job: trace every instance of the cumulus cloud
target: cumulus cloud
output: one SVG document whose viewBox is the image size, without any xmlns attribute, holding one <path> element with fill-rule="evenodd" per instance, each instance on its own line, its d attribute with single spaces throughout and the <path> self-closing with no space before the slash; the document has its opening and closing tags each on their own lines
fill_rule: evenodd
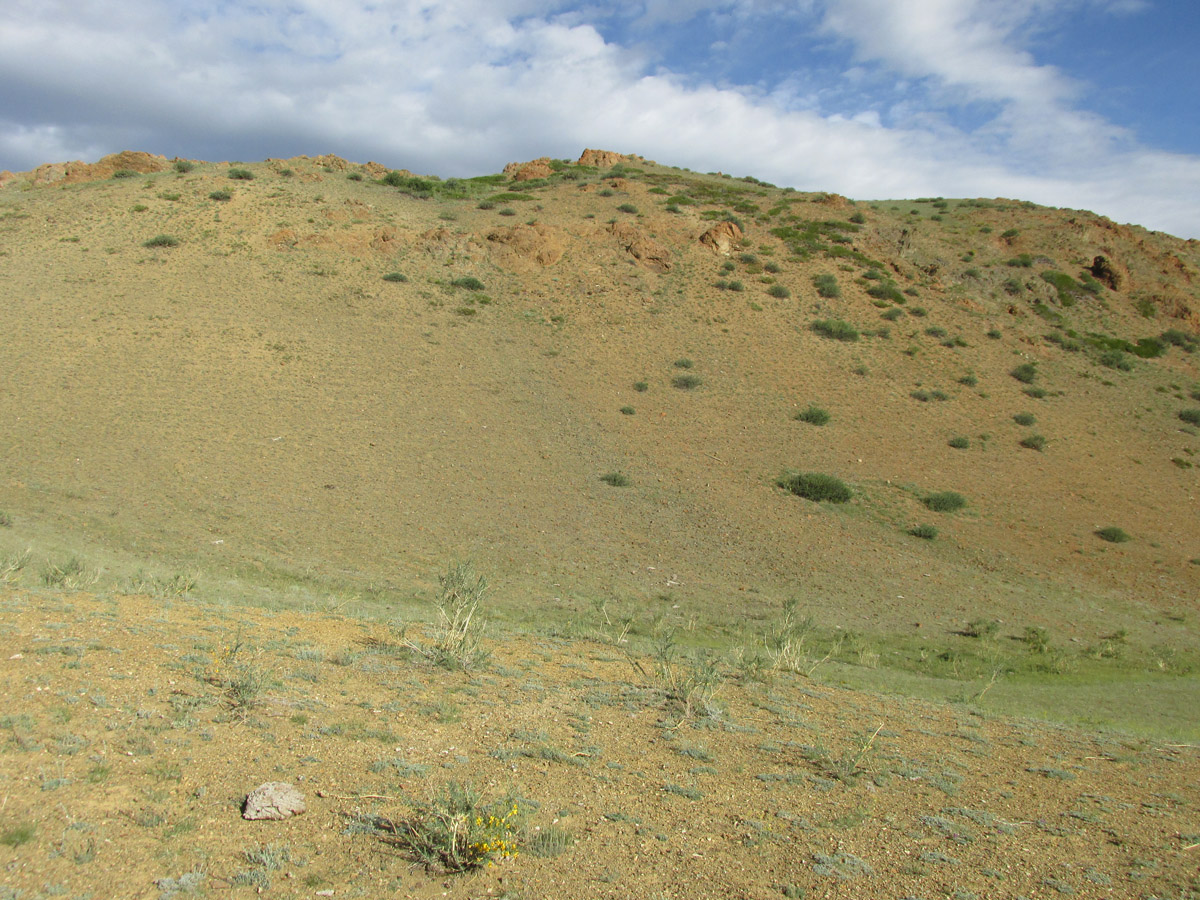
<svg viewBox="0 0 1200 900">
<path fill-rule="evenodd" d="M 1039 27 L 1087 2 L 1121 14 L 1137 13 L 1133 0 L 816 0 L 785 4 L 768 0 L 657 0 L 592 8 L 563 0 L 388 0 L 355 6 L 332 0 L 263 0 L 250 6 L 206 0 L 177 5 L 160 0 L 14 1 L 0 19 L 0 168 L 25 169 L 52 159 L 89 158 L 126 148 L 212 159 L 250 159 L 326 152 L 444 175 L 480 174 L 536 155 L 575 156 L 585 145 L 624 150 L 690 168 L 750 174 L 781 184 L 871 198 L 927 195 L 1020 197 L 1054 205 L 1079 206 L 1177 233 L 1200 236 L 1200 216 L 1185 200 L 1200 193 L 1200 159 L 1154 151 L 1076 103 L 1081 87 L 1055 68 L 1040 63 L 1024 43 Z M 804 57 L 774 59 L 754 84 L 706 79 L 704 66 L 665 65 L 651 38 L 687 22 L 700 33 L 708 22 L 712 40 L 776 35 L 843 48 L 836 76 L 806 68 Z"/>
</svg>

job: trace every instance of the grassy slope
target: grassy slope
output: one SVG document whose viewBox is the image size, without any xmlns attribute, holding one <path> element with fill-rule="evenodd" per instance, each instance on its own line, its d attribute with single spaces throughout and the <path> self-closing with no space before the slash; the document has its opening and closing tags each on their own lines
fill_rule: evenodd
<svg viewBox="0 0 1200 900">
<path fill-rule="evenodd" d="M 565 629 L 605 608 L 638 635 L 671 625 L 701 645 L 752 644 L 786 597 L 798 597 L 831 646 L 838 629 L 856 632 L 836 653 L 873 683 L 901 685 L 892 668 L 985 681 L 995 668 L 1016 670 L 994 690 L 1063 672 L 1099 682 L 1185 673 L 1192 664 L 1200 549 L 1195 510 L 1197 437 L 1176 418 L 1198 385 L 1194 358 L 1176 347 L 1123 373 L 1098 364 L 1099 350 L 1065 351 L 1042 336 L 1064 329 L 1132 340 L 1197 323 L 1170 317 L 1195 304 L 1196 246 L 1075 212 L 1047 210 L 1012 201 L 858 204 L 644 164 L 609 180 L 587 169 L 479 210 L 478 201 L 510 185 L 466 184 L 463 199 L 425 198 L 304 160 L 248 166 L 255 180 L 230 180 L 228 166 L 2 193 L 0 232 L 10 370 L 0 390 L 5 422 L 0 504 L 15 523 L 0 533 L 5 553 L 33 546 L 37 562 L 79 554 L 118 584 L 140 569 L 200 572 L 199 594 L 295 604 L 333 594 L 386 614 L 425 594 L 449 557 L 471 557 L 494 580 L 500 617 Z M 1040 271 L 1074 274 L 1101 252 L 1122 266 L 1122 290 L 1085 294 L 1066 310 Z M 830 472 L 850 482 L 856 498 L 844 507 L 808 504 L 773 485 L 785 468 Z M 605 228 L 614 217 L 668 248 L 669 273 L 638 266 Z M 529 219 L 548 227 L 549 238 L 523 237 L 562 256 L 547 266 L 488 237 Z M 746 244 L 721 257 L 695 238 L 727 211 L 747 225 Z M 906 301 L 894 322 L 867 296 L 869 259 L 878 260 Z M 1003 638 L 990 661 L 955 632 L 975 618 L 999 619 Z M 1180 700 L 1101 718 L 1139 727 L 1176 721 Z M 815 336 L 809 323 L 836 316 L 876 334 L 848 344 Z M 800 257 L 772 229 L 838 221 Z M 970 499 L 961 513 L 930 513 L 919 498 L 946 489 Z M 1049 628 L 1054 653 L 1033 659 L 1019 640 L 1028 626 Z M 1031 399 L 1008 371 L 1031 360 L 1047 397 Z M 820 429 L 790 418 L 814 401 L 833 414 Z M 671 387 L 683 357 L 703 384 L 690 392 Z M 838 277 L 841 298 L 819 298 L 811 280 L 820 273 Z M 1103 637 L 1125 630 L 1122 660 L 1100 659 Z M 1108 545 L 1093 534 L 1104 525 L 1122 526 L 1135 540 Z M 1033 430 L 1049 439 L 1044 453 L 1018 445 Z M 938 526 L 936 542 L 909 536 L 915 524 Z M 486 285 L 482 295 L 449 284 L 469 275 Z M 180 239 L 174 248 L 141 246 L 160 232 Z M 599 476 L 624 471 L 632 485 L 610 488 Z M 745 292 L 716 289 L 717 279 L 742 281 Z M 1026 410 L 1038 420 L 1028 429 L 1011 420 Z M 947 447 L 951 436 L 968 436 L 968 450 Z M 1029 269 L 1004 264 L 1025 252 Z M 766 277 L 791 293 L 772 297 Z"/>
</svg>

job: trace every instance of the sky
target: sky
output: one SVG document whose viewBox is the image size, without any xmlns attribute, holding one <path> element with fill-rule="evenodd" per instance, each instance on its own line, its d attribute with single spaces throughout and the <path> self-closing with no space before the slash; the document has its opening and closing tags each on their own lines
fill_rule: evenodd
<svg viewBox="0 0 1200 900">
<path fill-rule="evenodd" d="M 861 200 L 925 197 L 1007 197 L 1080 209 L 1185 237 L 1200 238 L 1200 10 L 1193 0 L 636 0 L 623 3 L 561 0 L 7 0 L 0 7 L 0 168 L 23 172 L 48 161 L 91 160 L 125 149 L 214 161 L 246 161 L 328 153 L 444 177 L 490 174 L 509 163 L 543 156 L 574 159 L 587 147 L 634 153 L 667 165 L 756 177 L 780 186 L 836 192 Z"/>
</svg>

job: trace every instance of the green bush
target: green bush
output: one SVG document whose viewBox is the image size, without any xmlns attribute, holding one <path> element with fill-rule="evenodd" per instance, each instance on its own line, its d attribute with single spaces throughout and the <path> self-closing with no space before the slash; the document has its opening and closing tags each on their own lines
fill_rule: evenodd
<svg viewBox="0 0 1200 900">
<path fill-rule="evenodd" d="M 931 525 L 923 524 L 911 528 L 908 533 L 912 536 L 931 541 L 937 537 L 938 533 L 938 529 Z"/>
<path fill-rule="evenodd" d="M 1188 408 L 1178 412 L 1178 418 L 1185 423 L 1195 426 L 1200 427 L 1200 409 L 1194 408 Z"/>
<path fill-rule="evenodd" d="M 631 479 L 626 475 L 620 472 L 610 472 L 599 477 L 601 481 L 611 486 L 618 487 L 624 487 L 631 485 Z"/>
<path fill-rule="evenodd" d="M 895 321 L 905 314 L 899 307 L 892 307 L 881 314 L 882 318 L 888 321 Z"/>
<path fill-rule="evenodd" d="M 675 361 L 673 365 L 677 368 L 684 369 L 691 369 L 694 364 L 692 360 L 688 358 L 680 358 Z"/>
<path fill-rule="evenodd" d="M 1098 359 L 1101 365 L 1115 370 L 1127 372 L 1132 370 L 1134 367 L 1133 363 L 1123 351 L 1116 349 L 1111 349 L 1101 353 Z"/>
<path fill-rule="evenodd" d="M 856 224 L 863 224 L 867 221 L 865 215 L 861 212 L 854 212 L 849 218 L 849 222 Z"/>
<path fill-rule="evenodd" d="M 823 426 L 829 422 L 831 417 L 828 411 L 814 405 L 810 405 L 805 409 L 797 412 L 793 417 L 795 420 L 818 426 Z"/>
<path fill-rule="evenodd" d="M 175 247 L 180 243 L 178 239 L 170 235 L 165 234 L 161 234 L 143 242 L 143 246 L 148 248 L 169 247 Z"/>
<path fill-rule="evenodd" d="M 137 171 L 130 169 L 120 169 L 115 171 L 114 171 L 111 177 L 114 179 L 123 179 L 135 177 L 139 174 Z"/>
<path fill-rule="evenodd" d="M 948 440 L 948 446 L 955 449 L 968 449 L 970 445 L 970 440 L 964 436 L 955 436 Z"/>
<path fill-rule="evenodd" d="M 777 485 L 802 498 L 817 502 L 845 503 L 851 499 L 852 493 L 849 487 L 838 478 L 820 473 L 793 473 L 786 474 L 777 481 Z"/>
<path fill-rule="evenodd" d="M 691 390 L 698 387 L 702 384 L 702 380 L 699 376 L 692 374 L 683 374 L 672 379 L 673 386 L 682 390 Z"/>
<path fill-rule="evenodd" d="M 841 341 L 852 342 L 859 340 L 860 335 L 857 329 L 849 323 L 838 319 L 815 320 L 810 327 L 812 331 L 824 337 Z"/>
<path fill-rule="evenodd" d="M 1035 363 L 1024 363 L 1011 370 L 1010 375 L 1017 380 L 1026 384 L 1032 384 L 1038 375 Z"/>
<path fill-rule="evenodd" d="M 1019 443 L 1024 448 L 1040 451 L 1044 450 L 1047 440 L 1043 435 L 1034 433 L 1022 438 Z"/>
<path fill-rule="evenodd" d="M 401 283 L 407 282 L 409 280 L 407 276 L 400 272 L 391 272 L 383 276 L 383 280 L 388 282 Z"/>
<path fill-rule="evenodd" d="M 874 284 L 867 289 L 867 293 L 871 297 L 890 301 L 897 304 L 902 304 L 906 303 L 906 297 L 893 283 L 889 282 L 888 283 Z"/>
<path fill-rule="evenodd" d="M 985 619 L 976 619 L 969 622 L 963 630 L 963 635 L 974 638 L 992 638 L 998 633 L 1000 624 L 997 620 Z"/>
<path fill-rule="evenodd" d="M 957 492 L 940 492 L 925 496 L 922 501 L 925 506 L 932 511 L 939 512 L 953 512 L 963 508 L 967 505 L 967 499 Z"/>
<path fill-rule="evenodd" d="M 232 196 L 232 192 L 225 190 L 216 190 L 209 193 L 209 199 L 220 202 L 225 202 L 231 200 Z"/>
<path fill-rule="evenodd" d="M 647 382 L 643 381 L 634 382 L 633 389 L 638 392 L 646 392 L 649 386 Z"/>
<path fill-rule="evenodd" d="M 231 168 L 228 172 L 228 177 L 235 180 L 253 180 L 255 176 L 251 171 L 243 168 Z"/>
<path fill-rule="evenodd" d="M 631 416 L 635 414 L 635 408 L 631 406 L 624 406 L 620 408 L 621 414 Z"/>
<path fill-rule="evenodd" d="M 1113 526 L 1109 526 L 1097 530 L 1095 534 L 1104 541 L 1112 543 L 1123 543 L 1132 540 L 1131 536 L 1119 527 Z"/>
<path fill-rule="evenodd" d="M 194 163 L 186 160 L 176 160 L 173 165 L 174 171 L 178 173 L 183 174 L 190 172 L 195 168 Z"/>
<path fill-rule="evenodd" d="M 790 297 L 791 295 L 790 291 L 785 287 L 783 285 L 775 284 L 768 289 L 768 294 L 773 297 L 780 299 L 785 299 Z"/>
<path fill-rule="evenodd" d="M 624 203 L 617 207 L 618 211 L 629 214 L 637 214 L 638 210 L 636 206 L 628 203 Z"/>
<path fill-rule="evenodd" d="M 485 285 L 478 279 L 472 276 L 466 276 L 450 281 L 452 286 L 472 291 L 481 291 L 485 289 Z"/>
<path fill-rule="evenodd" d="M 1018 424 L 1027 427 L 1031 426 L 1036 423 L 1036 418 L 1032 413 L 1023 412 L 1022 413 L 1014 414 L 1012 418 Z"/>
<path fill-rule="evenodd" d="M 840 287 L 835 276 L 831 274 L 815 275 L 813 281 L 814 286 L 819 296 L 825 298 L 835 298 L 840 297 L 841 293 Z"/>
</svg>

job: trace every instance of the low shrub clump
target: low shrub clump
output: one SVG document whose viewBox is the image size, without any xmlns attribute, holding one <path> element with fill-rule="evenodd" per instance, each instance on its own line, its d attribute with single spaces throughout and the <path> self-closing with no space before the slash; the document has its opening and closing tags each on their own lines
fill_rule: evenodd
<svg viewBox="0 0 1200 900">
<path fill-rule="evenodd" d="M 1110 526 L 1099 529 L 1094 533 L 1103 540 L 1110 543 L 1123 543 L 1132 540 L 1129 534 L 1119 527 L 1113 526 Z"/>
<path fill-rule="evenodd" d="M 1014 368 L 1010 373 L 1012 377 L 1021 382 L 1027 384 L 1032 384 L 1037 376 L 1037 372 L 1035 364 L 1031 363 L 1024 363 Z"/>
<path fill-rule="evenodd" d="M 817 502 L 845 503 L 851 499 L 852 493 L 849 487 L 837 477 L 819 473 L 800 473 L 792 472 L 784 475 L 776 482 L 779 486 L 802 498 Z"/>
<path fill-rule="evenodd" d="M 913 527 L 909 531 L 910 535 L 926 540 L 934 540 L 938 534 L 938 529 L 931 525 L 924 524 Z"/>
<path fill-rule="evenodd" d="M 818 426 L 822 426 L 828 423 L 831 417 L 828 411 L 814 405 L 809 405 L 807 408 L 796 413 L 793 417 L 795 420 Z"/>
<path fill-rule="evenodd" d="M 960 494 L 955 492 L 941 492 L 928 495 L 921 500 L 930 511 L 941 512 L 953 512 L 963 508 L 967 505 L 967 499 Z"/>
<path fill-rule="evenodd" d="M 1177 416 L 1181 421 L 1194 426 L 1200 427 L 1200 409 L 1194 408 L 1189 408 L 1180 411 Z"/>
<path fill-rule="evenodd" d="M 1043 435 L 1034 433 L 1022 438 L 1019 443 L 1023 448 L 1039 451 L 1044 450 L 1047 440 Z"/>
<path fill-rule="evenodd" d="M 179 244 L 179 240 L 171 235 L 161 234 L 143 242 L 143 246 L 149 248 L 170 247 L 174 247 Z"/>
<path fill-rule="evenodd" d="M 810 327 L 812 331 L 826 338 L 849 342 L 858 341 L 860 336 L 858 330 L 851 324 L 839 319 L 815 320 Z"/>
</svg>

